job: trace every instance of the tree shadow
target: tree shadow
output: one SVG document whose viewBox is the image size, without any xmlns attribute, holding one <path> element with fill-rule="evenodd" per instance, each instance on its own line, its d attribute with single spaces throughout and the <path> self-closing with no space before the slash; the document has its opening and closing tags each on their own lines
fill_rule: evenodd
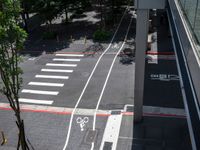
<svg viewBox="0 0 200 150">
<path fill-rule="evenodd" d="M 187 122 L 185 118 L 177 118 L 169 117 L 171 118 L 163 117 L 159 117 L 145 116 L 141 122 L 137 123 L 134 122 L 132 146 L 131 149 L 134 150 L 146 150 L 155 149 L 153 150 L 160 149 L 173 149 L 173 150 L 177 149 L 186 150 L 190 150 L 192 149 L 190 141 L 188 128 L 187 126 Z"/>
<path fill-rule="evenodd" d="M 85 49 L 84 53 L 87 57 L 91 56 L 95 57 L 93 56 L 97 53 L 102 53 L 104 49 L 103 45 L 101 43 L 98 42 L 94 43 L 94 44 L 90 46 Z"/>
<path fill-rule="evenodd" d="M 104 50 L 98 46 L 97 45 L 94 40 L 93 42 L 93 36 L 94 32 L 98 29 L 100 24 L 98 20 L 100 16 L 99 15 L 98 11 L 94 11 L 89 10 L 91 11 L 86 11 L 72 19 L 71 22 L 65 23 L 60 23 L 54 24 L 48 25 L 44 25 L 44 20 L 39 20 L 38 24 L 41 24 L 37 27 L 33 29 L 35 30 L 31 31 L 30 32 L 27 41 L 26 40 L 25 44 L 24 50 L 23 50 L 19 53 L 23 55 L 28 55 L 32 57 L 36 57 L 41 55 L 44 53 L 52 53 L 63 50 L 65 51 L 92 52 L 94 53 L 99 52 Z M 56 37 L 52 39 L 45 39 L 43 38 L 43 34 L 49 30 L 57 35 L 56 36 Z M 116 27 L 114 24 L 112 27 L 110 25 L 110 32 L 113 33 Z M 103 43 L 105 44 L 110 43 L 111 37 L 107 40 L 99 43 Z M 119 36 L 113 42 L 121 41 L 123 37 Z M 90 44 L 84 45 L 87 41 L 90 41 Z M 122 14 L 121 14 L 118 19 L 118 24 Z M 90 50 L 93 48 L 89 46 L 91 46 L 95 47 L 94 50 Z M 38 15 L 35 15 L 34 18 L 38 17 Z M 87 18 L 87 15 L 91 15 L 91 16 Z M 125 24 L 121 26 L 123 27 L 124 25 L 124 28 L 126 24 Z M 64 19 L 61 16 L 60 19 Z M 93 13 L 92 15 L 90 14 Z"/>
<path fill-rule="evenodd" d="M 23 54 L 29 54 L 32 56 L 38 56 L 42 54 L 44 52 L 48 53 L 52 53 L 58 51 L 68 48 L 69 48 L 70 44 L 72 44 L 77 40 L 82 40 L 82 42 L 84 38 L 90 39 L 94 38 L 92 36 L 95 31 L 97 30 L 97 26 L 94 24 L 89 23 L 86 21 L 79 21 L 81 22 L 76 22 L 65 24 L 52 24 L 50 28 L 52 28 L 50 30 L 55 33 L 57 34 L 56 38 L 52 39 L 44 39 L 43 37 L 43 33 L 47 32 L 46 28 L 48 27 L 46 26 L 41 26 L 37 28 L 34 32 L 30 33 L 28 38 L 25 44 L 25 46 L 24 50 L 19 53 Z M 80 42 L 76 45 L 81 44 L 84 42 L 80 43 Z M 71 49 L 76 49 L 76 46 Z"/>
</svg>

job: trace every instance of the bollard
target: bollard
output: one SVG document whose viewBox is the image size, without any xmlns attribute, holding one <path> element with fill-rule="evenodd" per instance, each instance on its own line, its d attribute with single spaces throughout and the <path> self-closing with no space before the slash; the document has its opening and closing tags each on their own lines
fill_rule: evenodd
<svg viewBox="0 0 200 150">
<path fill-rule="evenodd" d="M 71 42 L 73 42 L 73 38 L 71 34 L 70 38 Z"/>
<path fill-rule="evenodd" d="M 86 47 L 87 41 L 87 36 L 85 36 L 84 40 L 84 44 Z"/>
<path fill-rule="evenodd" d="M 57 34 L 56 39 L 58 43 L 59 41 L 59 36 Z"/>
</svg>

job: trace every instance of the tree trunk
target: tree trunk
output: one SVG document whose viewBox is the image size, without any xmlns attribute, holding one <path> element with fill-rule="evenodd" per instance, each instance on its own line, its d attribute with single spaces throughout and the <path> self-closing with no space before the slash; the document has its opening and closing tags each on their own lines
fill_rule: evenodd
<svg viewBox="0 0 200 150">
<path fill-rule="evenodd" d="M 24 24 L 23 25 L 25 31 L 28 32 L 28 27 L 26 15 L 26 5 L 23 1 L 21 4 L 21 6 L 23 10 L 21 13 L 21 14 L 23 21 Z"/>
<path fill-rule="evenodd" d="M 24 123 L 20 116 L 20 112 L 17 112 L 16 115 L 17 119 L 16 123 L 18 127 L 19 133 L 18 143 L 17 150 L 20 150 L 20 146 L 21 148 L 21 150 L 25 150 L 29 150 L 29 148 L 27 144 L 26 139 L 24 127 Z"/>
<path fill-rule="evenodd" d="M 26 16 L 24 12 L 23 13 L 22 11 L 21 16 L 23 20 L 23 27 L 26 32 L 28 32 L 28 26 Z"/>
<path fill-rule="evenodd" d="M 112 5 L 111 3 L 112 7 L 111 5 L 112 11 L 112 13 L 111 11 L 112 15 L 112 25 L 115 24 L 114 9 L 114 0 L 112 0 Z"/>
<path fill-rule="evenodd" d="M 68 12 L 66 6 L 65 9 L 65 13 L 66 17 L 65 22 L 67 23 L 69 21 L 68 18 Z"/>
<path fill-rule="evenodd" d="M 103 8 L 102 4 L 102 0 L 99 0 L 100 9 L 101 17 L 100 29 L 102 30 L 103 28 L 103 10 L 102 6 Z"/>
<path fill-rule="evenodd" d="M 31 19 L 30 18 L 29 13 L 27 12 L 25 12 L 27 20 Z"/>
</svg>

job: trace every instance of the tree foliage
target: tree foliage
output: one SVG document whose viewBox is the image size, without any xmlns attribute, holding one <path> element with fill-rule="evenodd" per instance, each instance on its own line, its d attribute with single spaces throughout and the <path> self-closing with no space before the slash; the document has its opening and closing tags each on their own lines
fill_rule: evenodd
<svg viewBox="0 0 200 150">
<path fill-rule="evenodd" d="M 52 19 L 53 19 L 58 15 L 61 10 L 60 9 L 60 0 L 37 0 L 35 3 L 34 7 L 33 7 L 43 18 L 44 19 L 48 22 L 47 23 L 51 24 Z"/>
<path fill-rule="evenodd" d="M 14 110 L 16 118 L 16 123 L 19 130 L 19 136 L 18 140 L 17 149 L 27 150 L 29 149 L 27 144 L 26 141 L 24 128 L 24 124 L 20 114 L 19 95 L 19 90 L 22 82 L 22 78 L 20 76 L 22 73 L 22 71 L 18 65 L 20 59 L 18 55 L 18 51 L 23 48 L 23 44 L 25 40 L 27 35 L 25 31 L 19 27 L 18 22 L 19 24 L 19 15 L 21 11 L 20 5 L 20 1 L 18 0 L 0 0 L 0 73 L 2 82 L 0 83 L 1 87 L 0 88 L 2 93 L 5 94 L 9 102 L 12 109 Z"/>
</svg>

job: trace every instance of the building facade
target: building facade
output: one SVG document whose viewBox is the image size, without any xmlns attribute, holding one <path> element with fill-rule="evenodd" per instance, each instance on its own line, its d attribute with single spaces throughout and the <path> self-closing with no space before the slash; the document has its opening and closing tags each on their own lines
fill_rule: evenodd
<svg viewBox="0 0 200 150">
<path fill-rule="evenodd" d="M 137 52 L 139 57 L 145 57 L 144 52 L 146 50 L 145 48 L 141 49 L 142 44 L 145 44 L 140 42 L 142 40 L 146 41 L 146 37 L 142 38 L 138 33 L 137 37 L 137 31 L 142 30 L 142 28 L 147 28 L 147 25 L 141 27 L 140 25 L 145 23 L 144 19 L 140 21 L 139 17 L 141 17 L 143 12 L 147 12 L 151 9 L 161 9 L 166 10 L 169 23 L 170 31 L 173 43 L 173 46 L 175 50 L 178 69 L 179 74 L 180 78 L 180 82 L 183 98 L 185 109 L 186 110 L 188 126 L 193 150 L 200 150 L 200 0 L 139 0 L 135 0 L 136 7 L 138 16 L 137 21 L 138 26 L 136 30 L 136 70 L 137 72 L 137 68 L 146 67 L 139 64 L 145 64 L 140 62 L 141 60 L 144 62 L 144 59 L 138 57 L 138 66 L 137 65 Z M 135 101 L 135 118 L 141 118 L 142 107 L 141 106 L 143 97 L 141 96 L 143 92 L 143 87 L 136 83 L 135 88 L 135 94 L 136 92 Z M 141 75 L 136 73 L 136 81 L 143 80 L 144 76 L 144 70 Z M 136 94 L 139 90 L 140 94 Z"/>
</svg>

